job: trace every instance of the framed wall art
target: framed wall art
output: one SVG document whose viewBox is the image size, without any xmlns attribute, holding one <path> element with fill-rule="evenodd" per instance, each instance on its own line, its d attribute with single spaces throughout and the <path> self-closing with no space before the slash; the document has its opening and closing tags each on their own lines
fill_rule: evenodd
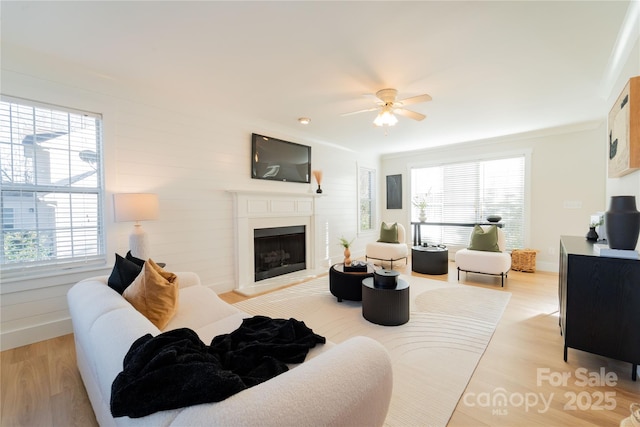
<svg viewBox="0 0 640 427">
<path fill-rule="evenodd" d="M 608 116 L 608 178 L 614 178 L 626 175 L 640 169 L 640 76 L 631 78 L 614 104 Z"/>
<path fill-rule="evenodd" d="M 396 175 L 390 175 L 386 176 L 386 183 L 387 205 L 387 209 L 402 209 L 402 174 Z"/>
</svg>

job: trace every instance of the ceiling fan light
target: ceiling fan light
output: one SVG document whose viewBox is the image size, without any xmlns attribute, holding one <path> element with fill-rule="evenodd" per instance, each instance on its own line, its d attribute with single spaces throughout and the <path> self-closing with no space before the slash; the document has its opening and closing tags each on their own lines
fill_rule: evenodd
<svg viewBox="0 0 640 427">
<path fill-rule="evenodd" d="M 373 123 L 377 126 L 394 126 L 398 121 L 398 120 L 393 113 L 387 110 L 384 110 L 378 114 Z"/>
</svg>

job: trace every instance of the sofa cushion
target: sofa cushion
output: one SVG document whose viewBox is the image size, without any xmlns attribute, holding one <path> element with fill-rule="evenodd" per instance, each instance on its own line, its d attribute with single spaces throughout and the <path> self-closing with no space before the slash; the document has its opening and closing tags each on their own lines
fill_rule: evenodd
<svg viewBox="0 0 640 427">
<path fill-rule="evenodd" d="M 193 286 L 185 288 L 181 288 L 180 295 L 179 306 L 174 317 L 168 323 L 163 330 L 168 330 L 180 328 L 187 326 L 192 329 L 197 331 L 201 328 L 242 312 L 235 307 L 223 301 L 211 288 L 204 286 Z M 235 327 L 217 331 L 217 335 L 236 329 L 241 323 L 237 323 Z M 213 336 L 209 337 L 201 337 L 204 342 L 209 342 Z M 182 275 L 180 281 L 182 285 Z"/>
<path fill-rule="evenodd" d="M 408 248 L 406 244 L 402 243 L 391 244 L 379 242 L 372 242 L 367 244 L 366 249 L 366 256 L 370 258 L 382 260 L 397 260 L 408 256 Z"/>
<path fill-rule="evenodd" d="M 140 273 L 142 269 L 142 265 L 138 265 L 132 261 L 122 257 L 117 252 L 114 267 L 108 279 L 108 286 L 122 295 L 125 290 L 135 279 Z"/>
<path fill-rule="evenodd" d="M 380 236 L 377 242 L 392 243 L 399 243 L 398 238 L 398 228 L 397 223 L 395 223 L 388 225 L 384 222 L 381 223 Z"/>
<path fill-rule="evenodd" d="M 500 252 L 500 249 L 498 245 L 498 232 L 496 226 L 491 226 L 485 230 L 480 225 L 475 225 L 471 235 L 471 242 L 468 248 L 470 250 L 494 252 Z"/>
<path fill-rule="evenodd" d="M 164 270 L 156 264 L 153 260 L 149 259 L 144 265 L 143 269 L 130 286 L 125 289 L 123 297 L 158 328 L 163 329 L 173 317 L 176 313 L 178 302 L 178 290 L 179 288 L 177 276 L 173 273 Z"/>
<path fill-rule="evenodd" d="M 511 257 L 509 253 L 503 252 L 477 251 L 466 249 L 461 249 L 456 252 L 455 257 L 455 262 L 458 268 L 464 271 L 468 271 L 481 273 L 498 275 L 509 271 L 511 266 Z"/>
</svg>

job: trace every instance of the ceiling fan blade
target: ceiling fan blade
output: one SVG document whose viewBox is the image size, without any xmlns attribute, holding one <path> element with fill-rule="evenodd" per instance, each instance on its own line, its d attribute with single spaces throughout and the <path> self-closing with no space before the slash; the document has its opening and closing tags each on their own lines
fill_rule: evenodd
<svg viewBox="0 0 640 427">
<path fill-rule="evenodd" d="M 372 107 L 372 108 L 360 110 L 352 112 L 344 113 L 340 115 L 342 116 L 347 116 L 361 113 L 366 112 L 375 111 L 379 109 L 379 107 Z"/>
<path fill-rule="evenodd" d="M 420 113 L 414 112 L 415 111 L 407 110 L 402 108 L 394 109 L 394 113 L 414 120 L 419 121 L 423 120 L 426 116 Z"/>
<path fill-rule="evenodd" d="M 410 97 L 396 102 L 404 106 L 405 105 L 409 105 L 418 103 L 427 102 L 432 100 L 431 96 L 427 94 L 417 95 L 419 96 Z"/>
</svg>

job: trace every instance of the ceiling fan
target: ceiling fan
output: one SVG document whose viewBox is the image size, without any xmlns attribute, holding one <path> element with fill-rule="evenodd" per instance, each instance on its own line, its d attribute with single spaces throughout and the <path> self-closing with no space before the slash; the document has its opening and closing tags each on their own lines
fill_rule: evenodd
<svg viewBox="0 0 640 427">
<path fill-rule="evenodd" d="M 410 118 L 417 121 L 423 120 L 426 116 L 420 113 L 403 108 L 408 105 L 431 101 L 431 96 L 427 94 L 418 95 L 400 100 L 396 100 L 398 90 L 390 88 L 378 90 L 375 95 L 378 99 L 376 102 L 377 106 L 372 108 L 341 114 L 345 116 L 372 111 L 380 111 L 373 122 L 377 126 L 394 126 L 398 120 L 395 116 L 395 114 Z"/>
</svg>

